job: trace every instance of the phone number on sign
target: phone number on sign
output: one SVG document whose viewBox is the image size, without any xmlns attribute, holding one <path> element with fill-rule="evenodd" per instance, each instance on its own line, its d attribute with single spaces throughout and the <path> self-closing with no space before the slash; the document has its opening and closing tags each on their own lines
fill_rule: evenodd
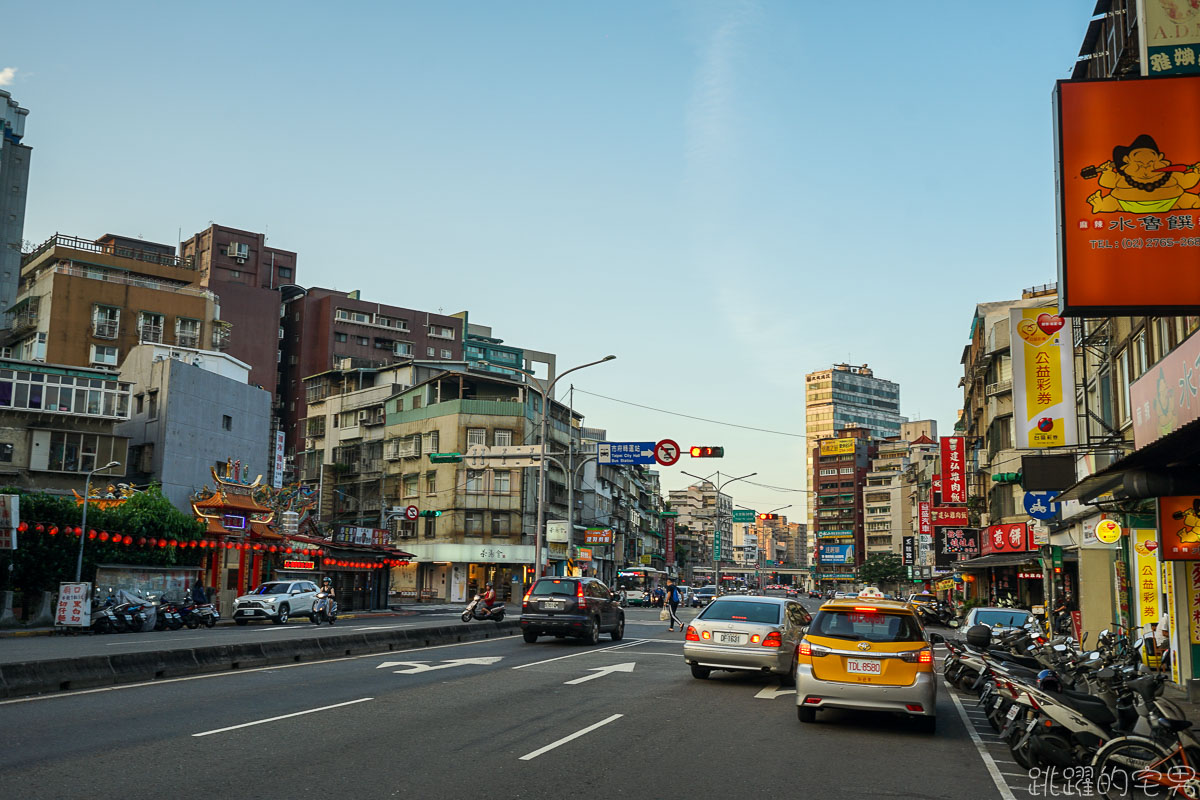
<svg viewBox="0 0 1200 800">
<path fill-rule="evenodd" d="M 1152 238 L 1121 238 L 1119 246 L 1115 240 L 1092 240 L 1092 249 L 1142 249 L 1184 247 L 1200 247 L 1200 237 L 1173 238 L 1165 237 L 1156 237 Z"/>
</svg>

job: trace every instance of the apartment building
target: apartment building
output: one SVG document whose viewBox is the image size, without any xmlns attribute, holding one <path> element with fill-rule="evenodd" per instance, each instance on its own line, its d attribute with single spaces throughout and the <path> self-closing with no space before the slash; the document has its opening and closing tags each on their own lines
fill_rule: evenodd
<svg viewBox="0 0 1200 800">
<path fill-rule="evenodd" d="M 819 440 L 811 455 L 817 471 L 815 487 L 814 531 L 817 553 L 815 579 L 826 588 L 855 582 L 858 568 L 864 558 L 865 544 L 863 493 L 871 461 L 877 454 L 878 443 L 867 429 L 860 426 L 840 429 L 835 437 Z"/>
<path fill-rule="evenodd" d="M 21 258 L 29 172 L 32 148 L 23 142 L 26 121 L 29 111 L 18 104 L 8 91 L 0 89 L 0 187 L 5 188 L 0 194 L 0 308 L 7 309 L 16 301 L 21 271 Z"/>
</svg>

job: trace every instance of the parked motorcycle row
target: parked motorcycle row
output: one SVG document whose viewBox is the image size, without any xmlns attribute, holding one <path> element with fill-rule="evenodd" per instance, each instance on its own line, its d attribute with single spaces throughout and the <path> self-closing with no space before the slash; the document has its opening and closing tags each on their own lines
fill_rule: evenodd
<svg viewBox="0 0 1200 800">
<path fill-rule="evenodd" d="M 1140 645 L 1107 631 L 1101 634 L 1095 650 L 1086 651 L 1071 637 L 1047 638 L 1035 625 L 996 633 L 981 624 L 966 631 L 966 641 L 947 641 L 948 654 L 942 665 L 947 682 L 977 694 L 988 721 L 1011 750 L 1015 761 L 1028 770 L 1040 767 L 1074 768 L 1089 767 L 1106 781 L 1100 793 L 1124 797 L 1149 775 L 1165 775 L 1170 768 L 1200 789 L 1200 742 L 1187 730 L 1191 725 L 1177 706 L 1161 696 L 1167 677 L 1142 666 Z"/>
<path fill-rule="evenodd" d="M 942 600 L 930 603 L 914 603 L 913 606 L 923 625 L 936 625 L 949 626 L 956 617 L 956 613 L 950 604 Z"/>
<path fill-rule="evenodd" d="M 178 630 L 184 627 L 195 629 L 203 626 L 211 629 L 221 617 L 212 603 L 199 604 L 184 596 L 175 601 L 165 596 L 154 601 L 124 590 L 118 590 L 102 600 L 97 599 L 92 605 L 92 620 L 91 629 L 96 633 L 133 633 L 149 630 Z"/>
</svg>

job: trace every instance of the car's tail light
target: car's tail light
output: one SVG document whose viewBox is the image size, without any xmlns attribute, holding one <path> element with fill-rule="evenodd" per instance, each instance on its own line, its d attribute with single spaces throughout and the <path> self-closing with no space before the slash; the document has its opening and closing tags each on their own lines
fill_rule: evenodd
<svg viewBox="0 0 1200 800">
<path fill-rule="evenodd" d="M 823 646 L 810 643 L 807 639 L 802 639 L 797 648 L 797 655 L 805 657 L 822 657 L 830 653 L 829 649 Z"/>
<path fill-rule="evenodd" d="M 522 609 L 524 610 L 528 605 L 532 592 L 532 586 L 525 594 L 522 600 Z"/>
<path fill-rule="evenodd" d="M 921 650 L 904 652 L 900 654 L 901 660 L 907 663 L 914 663 L 925 664 L 932 663 L 933 654 L 931 649 L 926 648 Z"/>
<path fill-rule="evenodd" d="M 695 628 L 689 625 L 686 631 L 685 636 L 685 640 L 690 641 L 700 641 L 700 637 Z"/>
<path fill-rule="evenodd" d="M 587 608 L 587 601 L 585 595 L 582 581 L 578 581 L 576 584 L 576 601 L 578 609 L 583 609 Z"/>
<path fill-rule="evenodd" d="M 781 634 L 778 632 L 770 632 L 762 641 L 762 646 L 778 648 L 782 646 Z"/>
<path fill-rule="evenodd" d="M 919 651 L 918 663 L 923 664 L 933 664 L 933 652 L 931 648 L 926 648 Z"/>
<path fill-rule="evenodd" d="M 854 607 L 853 611 L 860 613 L 872 613 L 870 614 L 878 613 L 878 609 L 874 607 Z"/>
<path fill-rule="evenodd" d="M 753 634 L 750 638 L 750 644 L 758 644 L 762 638 L 758 634 Z"/>
</svg>

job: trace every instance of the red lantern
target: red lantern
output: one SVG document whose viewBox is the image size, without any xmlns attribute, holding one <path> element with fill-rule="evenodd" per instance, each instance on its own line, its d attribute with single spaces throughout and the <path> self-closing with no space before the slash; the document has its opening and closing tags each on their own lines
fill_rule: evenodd
<svg viewBox="0 0 1200 800">
<path fill-rule="evenodd" d="M 268 549 L 269 549 L 269 552 L 274 553 L 277 551 L 277 547 L 275 545 L 271 545 Z"/>
<path fill-rule="evenodd" d="M 253 550 L 257 551 L 262 549 L 262 544 L 260 543 L 256 543 L 254 544 L 253 545 Z"/>
<path fill-rule="evenodd" d="M 103 542 L 109 540 L 109 535 L 107 531 L 101 531 L 98 536 L 99 540 Z M 95 531 L 89 531 L 89 538 L 97 538 Z"/>
<path fill-rule="evenodd" d="M 293 548 L 289 546 L 284 549 L 284 552 L 289 554 L 293 552 Z"/>
<path fill-rule="evenodd" d="M 208 544 L 207 540 L 199 540 L 197 546 L 202 549 L 207 548 Z"/>
<path fill-rule="evenodd" d="M 35 528 L 35 530 L 39 533 L 40 533 L 44 532 L 45 528 L 44 524 L 38 523 Z"/>
<path fill-rule="evenodd" d="M 58 531 L 58 528 L 54 526 L 51 526 L 48 532 L 51 536 L 57 535 Z"/>
<path fill-rule="evenodd" d="M 93 540 L 97 538 L 98 533 L 94 530 L 90 530 L 88 533 L 88 538 Z"/>
<path fill-rule="evenodd" d="M 74 535 L 78 536 L 82 536 L 83 534 L 83 530 L 80 526 L 76 526 L 74 529 Z"/>
<path fill-rule="evenodd" d="M 24 522 L 18 523 L 17 530 L 20 532 L 26 532 L 28 529 L 28 525 Z"/>
<path fill-rule="evenodd" d="M 147 541 L 145 537 L 139 537 L 136 543 L 140 546 L 145 546 Z"/>
<path fill-rule="evenodd" d="M 128 546 L 133 544 L 133 540 L 132 536 L 126 535 L 123 539 L 123 543 Z"/>
</svg>

